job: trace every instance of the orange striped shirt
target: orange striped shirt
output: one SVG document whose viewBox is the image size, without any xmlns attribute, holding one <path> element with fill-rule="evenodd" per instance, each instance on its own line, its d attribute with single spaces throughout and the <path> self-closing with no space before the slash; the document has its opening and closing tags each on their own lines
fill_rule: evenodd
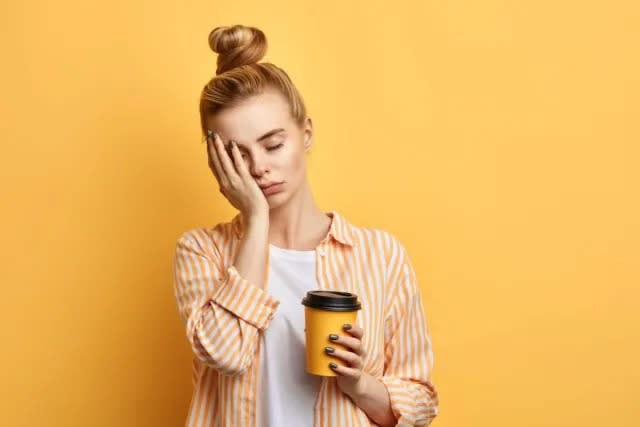
<svg viewBox="0 0 640 427">
<path fill-rule="evenodd" d="M 174 290 L 178 311 L 185 327 L 188 341 L 193 352 L 192 377 L 193 390 L 185 425 L 190 427 L 221 426 L 256 426 L 258 364 L 260 348 L 260 335 L 276 314 L 280 301 L 268 293 L 269 256 L 268 248 L 265 280 L 262 288 L 243 278 L 232 264 L 244 229 L 244 217 L 239 213 L 229 222 L 222 222 L 211 228 L 199 228 L 184 232 L 178 239 L 173 260 Z M 399 426 L 427 426 L 437 415 L 439 407 L 438 393 L 432 381 L 433 353 L 421 295 L 410 259 L 404 247 L 396 237 L 384 230 L 355 226 L 335 210 L 328 213 L 332 219 L 329 233 L 316 248 L 316 275 L 319 288 L 356 293 L 362 305 L 355 322 L 365 330 L 362 342 L 365 352 L 363 371 L 375 377 L 385 385 L 389 393 L 392 410 Z M 376 425 L 338 386 L 334 377 L 323 377 L 314 408 L 314 427 L 322 427 Z"/>
</svg>

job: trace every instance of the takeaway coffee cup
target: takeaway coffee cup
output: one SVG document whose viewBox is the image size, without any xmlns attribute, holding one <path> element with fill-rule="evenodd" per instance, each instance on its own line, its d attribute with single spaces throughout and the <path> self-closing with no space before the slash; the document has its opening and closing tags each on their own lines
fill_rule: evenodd
<svg viewBox="0 0 640 427">
<path fill-rule="evenodd" d="M 329 363 L 333 362 L 339 365 L 347 365 L 341 359 L 329 355 L 324 350 L 327 345 L 338 349 L 349 351 L 347 347 L 329 340 L 329 334 L 346 335 L 342 325 L 346 323 L 355 323 L 357 315 L 357 310 L 361 309 L 361 304 L 357 299 L 357 295 L 348 292 L 321 290 L 313 290 L 308 292 L 301 302 L 305 307 L 306 371 L 311 374 L 323 376 L 336 376 L 337 374 L 329 367 Z"/>
</svg>

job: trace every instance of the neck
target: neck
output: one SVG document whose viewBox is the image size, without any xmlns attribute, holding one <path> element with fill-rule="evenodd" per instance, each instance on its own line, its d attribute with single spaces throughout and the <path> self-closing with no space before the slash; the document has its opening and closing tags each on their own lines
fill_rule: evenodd
<svg viewBox="0 0 640 427">
<path fill-rule="evenodd" d="M 269 213 L 269 243 L 281 248 L 304 250 L 312 250 L 327 236 L 332 219 L 318 207 L 314 200 L 307 180 L 305 180 L 299 191 L 284 205 L 271 209 Z"/>
</svg>

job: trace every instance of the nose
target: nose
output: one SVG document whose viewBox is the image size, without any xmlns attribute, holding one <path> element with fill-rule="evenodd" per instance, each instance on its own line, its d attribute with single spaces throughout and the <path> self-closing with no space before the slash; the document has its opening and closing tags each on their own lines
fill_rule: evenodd
<svg viewBox="0 0 640 427">
<path fill-rule="evenodd" d="M 249 164 L 249 169 L 251 173 L 254 177 L 259 177 L 265 174 L 268 170 L 266 159 L 263 158 L 259 155 L 254 154 L 251 160 L 249 160 L 250 166 Z"/>
</svg>

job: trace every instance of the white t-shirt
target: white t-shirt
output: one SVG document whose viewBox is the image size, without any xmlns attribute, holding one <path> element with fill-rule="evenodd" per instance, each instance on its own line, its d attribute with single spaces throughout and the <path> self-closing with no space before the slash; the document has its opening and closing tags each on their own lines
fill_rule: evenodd
<svg viewBox="0 0 640 427">
<path fill-rule="evenodd" d="M 312 427 L 314 419 L 313 412 L 322 377 L 306 373 L 305 348 L 305 329 L 304 307 L 301 302 L 307 291 L 317 289 L 315 266 L 315 250 L 304 251 L 280 248 L 269 244 L 270 258 L 268 285 L 267 291 L 281 301 L 273 319 L 261 336 L 260 367 L 259 371 L 257 405 L 257 427 L 274 427 L 289 426 Z"/>
</svg>

